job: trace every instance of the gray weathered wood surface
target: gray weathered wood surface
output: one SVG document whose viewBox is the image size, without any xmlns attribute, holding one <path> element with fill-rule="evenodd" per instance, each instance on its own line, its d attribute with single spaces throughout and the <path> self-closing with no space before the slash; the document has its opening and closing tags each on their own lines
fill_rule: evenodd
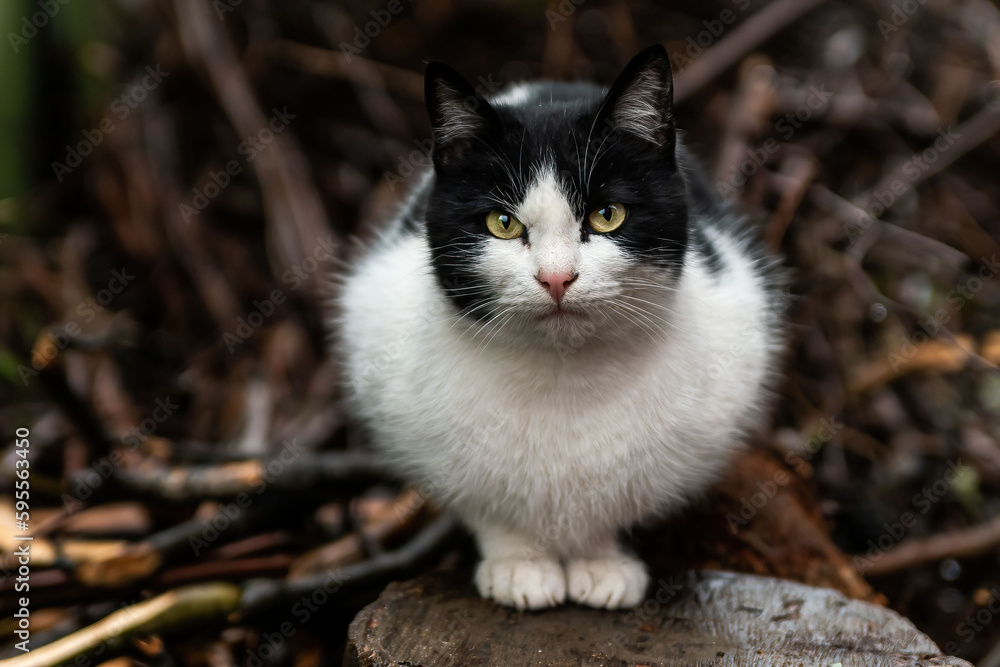
<svg viewBox="0 0 1000 667">
<path fill-rule="evenodd" d="M 351 667 L 563 666 L 776 666 L 869 667 L 938 666 L 971 667 L 967 661 L 942 656 L 937 646 L 907 620 L 889 609 L 847 598 L 839 592 L 766 577 L 718 572 L 691 572 L 672 577 L 655 577 L 645 602 L 634 610 L 601 611 L 570 605 L 538 612 L 519 612 L 479 598 L 469 582 L 468 572 L 435 574 L 390 585 L 376 602 L 363 609 L 350 626 L 345 664 Z"/>
</svg>

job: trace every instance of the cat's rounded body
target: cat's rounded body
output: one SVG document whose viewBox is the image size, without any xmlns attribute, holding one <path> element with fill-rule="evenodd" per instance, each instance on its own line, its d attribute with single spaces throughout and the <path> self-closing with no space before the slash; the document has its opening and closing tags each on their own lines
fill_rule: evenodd
<svg viewBox="0 0 1000 667">
<path fill-rule="evenodd" d="M 761 418 L 781 341 L 781 297 L 767 260 L 726 207 L 711 199 L 672 135 L 662 191 L 681 191 L 684 201 L 659 194 L 656 169 L 644 169 L 628 183 L 615 185 L 613 174 L 591 184 L 602 148 L 585 148 L 568 174 L 558 148 L 529 149 L 530 167 L 513 160 L 504 168 L 516 187 L 495 197 L 523 224 L 523 237 L 506 240 L 478 234 L 475 226 L 446 227 L 442 211 L 455 206 L 450 222 L 477 210 L 480 189 L 460 172 L 473 142 L 442 156 L 441 144 L 484 129 L 462 115 L 436 122 L 436 168 L 416 188 L 394 224 L 346 275 L 341 298 L 340 344 L 355 414 L 367 425 L 377 446 L 422 490 L 453 509 L 476 535 L 485 558 L 476 575 L 480 592 L 504 603 L 536 608 L 569 599 L 594 606 L 614 607 L 638 604 L 648 582 L 643 566 L 617 546 L 618 531 L 681 506 L 720 474 L 747 429 Z M 534 84 L 492 101 L 498 115 L 485 121 L 546 133 L 561 113 L 598 126 L 605 105 L 589 100 L 534 112 L 543 84 Z M 586 209 L 611 197 L 628 213 L 619 236 L 583 229 Z M 614 121 L 612 139 L 634 153 L 634 139 L 651 143 L 654 167 L 664 143 L 632 114 L 633 128 Z M 632 85 L 616 84 L 607 99 L 629 99 L 653 65 L 633 62 Z M 529 123 L 538 112 L 544 129 Z M 493 152 L 502 161 L 502 141 Z"/>
</svg>

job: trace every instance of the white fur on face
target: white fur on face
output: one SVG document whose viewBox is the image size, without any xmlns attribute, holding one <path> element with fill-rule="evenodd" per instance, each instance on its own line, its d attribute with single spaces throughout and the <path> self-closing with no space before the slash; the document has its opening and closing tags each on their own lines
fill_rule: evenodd
<svg viewBox="0 0 1000 667">
<path fill-rule="evenodd" d="M 547 169 L 528 191 L 522 203 L 514 213 L 527 228 L 532 258 L 531 266 L 537 267 L 537 272 L 567 273 L 571 275 L 576 274 L 581 258 L 580 224 L 573 212 L 568 201 L 553 172 Z"/>
<path fill-rule="evenodd" d="M 541 171 L 513 213 L 527 228 L 527 244 L 521 239 L 509 240 L 489 239 L 482 253 L 480 271 L 495 296 L 494 313 L 502 313 L 505 318 L 504 328 L 513 336 L 525 335 L 526 330 L 541 331 L 549 340 L 564 341 L 567 336 L 594 335 L 616 315 L 615 304 L 624 305 L 623 311 L 634 307 L 623 294 L 643 291 L 634 289 L 634 278 L 649 269 L 641 267 L 608 238 L 593 233 L 585 243 L 581 237 L 581 220 L 574 214 L 568 199 L 553 170 Z M 565 292 L 560 306 L 580 317 L 545 318 L 555 310 L 555 304 L 548 291 L 536 278 L 541 273 L 562 273 L 577 277 Z M 665 294 L 664 289 L 644 298 L 661 299 Z M 627 328 L 629 321 L 626 316 L 623 323 Z"/>
</svg>

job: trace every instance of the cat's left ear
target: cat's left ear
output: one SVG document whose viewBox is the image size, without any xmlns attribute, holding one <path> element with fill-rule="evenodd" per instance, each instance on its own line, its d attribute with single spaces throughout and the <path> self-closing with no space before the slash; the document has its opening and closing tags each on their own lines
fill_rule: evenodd
<svg viewBox="0 0 1000 667">
<path fill-rule="evenodd" d="M 442 165 L 461 156 L 476 138 L 484 138 L 499 129 L 500 122 L 490 104 L 456 71 L 442 63 L 432 62 L 427 68 L 425 78 L 425 99 L 431 123 L 434 141 L 433 157 L 435 164 Z"/>
<path fill-rule="evenodd" d="M 631 60 L 612 86 L 602 106 L 603 121 L 611 126 L 650 142 L 673 155 L 676 135 L 672 108 L 673 86 L 668 54 L 660 43 L 642 51 Z"/>
</svg>

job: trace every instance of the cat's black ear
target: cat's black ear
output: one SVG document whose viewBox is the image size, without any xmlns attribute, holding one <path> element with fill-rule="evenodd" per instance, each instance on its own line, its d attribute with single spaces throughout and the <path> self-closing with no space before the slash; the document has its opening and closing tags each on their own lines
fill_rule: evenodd
<svg viewBox="0 0 1000 667">
<path fill-rule="evenodd" d="M 667 52 L 660 43 L 642 51 L 629 62 L 609 91 L 602 108 L 602 114 L 609 125 L 648 141 L 673 154 L 676 136 L 672 106 L 673 90 L 672 75 Z"/>
<path fill-rule="evenodd" d="M 443 165 L 459 157 L 473 142 L 475 138 L 483 138 L 498 129 L 500 124 L 495 112 L 486 100 L 456 71 L 441 63 L 433 62 L 428 65 L 425 77 L 425 99 L 432 128 L 434 141 L 433 158 L 436 165 Z"/>
</svg>

